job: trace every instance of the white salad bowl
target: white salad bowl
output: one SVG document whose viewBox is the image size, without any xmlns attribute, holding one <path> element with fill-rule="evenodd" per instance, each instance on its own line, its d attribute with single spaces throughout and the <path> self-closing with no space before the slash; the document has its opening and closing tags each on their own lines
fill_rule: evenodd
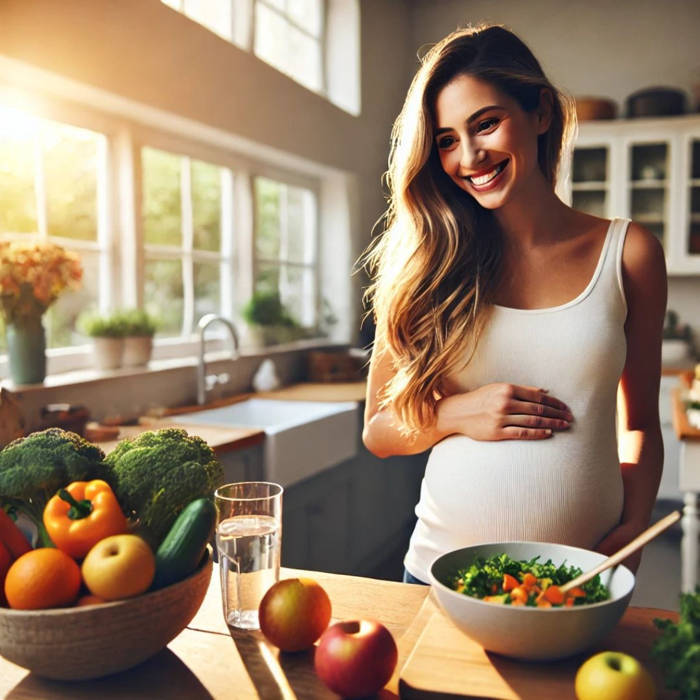
<svg viewBox="0 0 700 700">
<path fill-rule="evenodd" d="M 460 630 L 487 650 L 511 657 L 528 660 L 543 661 L 567 657 L 586 650 L 602 640 L 622 617 L 630 601 L 635 583 L 635 577 L 627 567 L 619 565 L 600 574 L 601 581 L 608 589 L 611 597 L 605 601 L 568 607 L 545 608 L 504 605 L 488 602 L 457 592 L 451 585 L 459 570 L 469 567 L 477 557 L 487 558 L 504 552 L 515 560 L 530 560 L 538 555 L 540 564 L 550 559 L 554 565 L 576 566 L 586 572 L 606 559 L 603 554 L 571 546 L 539 542 L 504 542 L 474 545 L 449 552 L 435 559 L 429 568 L 430 583 L 444 612 Z"/>
</svg>

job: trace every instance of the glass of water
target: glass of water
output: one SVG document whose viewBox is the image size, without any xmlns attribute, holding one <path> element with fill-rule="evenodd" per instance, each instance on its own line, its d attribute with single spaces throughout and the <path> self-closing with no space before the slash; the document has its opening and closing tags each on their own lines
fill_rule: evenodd
<svg viewBox="0 0 700 700">
<path fill-rule="evenodd" d="M 216 541 L 219 560 L 224 616 L 229 626 L 246 629 L 259 629 L 258 612 L 259 603 L 266 592 L 279 578 L 282 526 L 282 498 L 283 488 L 278 484 L 267 482 L 240 482 L 221 486 L 214 492 L 217 511 Z"/>
</svg>

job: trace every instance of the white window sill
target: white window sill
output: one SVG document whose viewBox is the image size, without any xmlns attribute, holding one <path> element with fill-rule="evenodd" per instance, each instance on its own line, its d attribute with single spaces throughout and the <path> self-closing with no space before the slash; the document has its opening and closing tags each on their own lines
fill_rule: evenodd
<svg viewBox="0 0 700 700">
<path fill-rule="evenodd" d="M 112 370 L 88 369 L 80 369 L 48 375 L 42 384 L 16 385 L 9 378 L 0 382 L 1 387 L 13 392 L 25 394 L 42 392 L 47 389 L 93 383 L 113 379 L 129 378 L 155 374 L 181 368 L 195 368 L 199 362 L 196 356 L 190 355 L 180 357 L 152 360 L 147 366 L 116 369 Z M 262 359 L 288 353 L 325 348 L 335 348 L 348 347 L 347 343 L 336 342 L 326 338 L 314 338 L 294 341 L 286 344 L 266 347 L 258 349 L 243 348 L 238 357 L 253 360 L 257 358 Z M 205 358 L 207 363 L 231 359 L 231 350 L 207 351 Z"/>
</svg>

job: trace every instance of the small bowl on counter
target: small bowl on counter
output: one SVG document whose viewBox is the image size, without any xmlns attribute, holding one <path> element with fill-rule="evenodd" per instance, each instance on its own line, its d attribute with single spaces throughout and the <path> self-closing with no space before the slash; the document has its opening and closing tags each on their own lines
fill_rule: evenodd
<svg viewBox="0 0 700 700">
<path fill-rule="evenodd" d="M 504 552 L 515 560 L 530 560 L 537 556 L 539 564 L 551 560 L 554 565 L 577 566 L 585 573 L 606 559 L 605 555 L 577 547 L 541 542 L 505 542 L 474 545 L 449 552 L 434 560 L 429 570 L 430 583 L 445 614 L 461 631 L 488 651 L 519 659 L 541 661 L 564 658 L 586 650 L 602 640 L 620 620 L 630 602 L 636 579 L 631 571 L 622 565 L 609 569 L 600 574 L 601 583 L 608 588 L 610 599 L 601 602 L 564 607 L 545 608 L 495 604 L 457 592 L 452 586 L 459 570 L 467 568 L 479 557 L 487 558 Z"/>
</svg>

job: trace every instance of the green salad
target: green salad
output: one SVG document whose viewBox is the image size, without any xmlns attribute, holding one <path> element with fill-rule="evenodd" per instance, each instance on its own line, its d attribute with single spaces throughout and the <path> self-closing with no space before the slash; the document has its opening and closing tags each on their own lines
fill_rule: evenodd
<svg viewBox="0 0 700 700">
<path fill-rule="evenodd" d="M 487 602 L 511 605 L 523 605 L 535 607 L 555 607 L 588 604 L 607 600 L 610 596 L 608 589 L 602 584 L 599 575 L 563 595 L 558 588 L 581 574 L 582 570 L 575 566 L 567 566 L 565 562 L 556 567 L 551 560 L 541 563 L 539 555 L 529 560 L 514 560 L 504 552 L 487 558 L 479 557 L 467 568 L 458 570 L 452 586 L 455 590 L 469 596 L 478 598 Z"/>
</svg>

